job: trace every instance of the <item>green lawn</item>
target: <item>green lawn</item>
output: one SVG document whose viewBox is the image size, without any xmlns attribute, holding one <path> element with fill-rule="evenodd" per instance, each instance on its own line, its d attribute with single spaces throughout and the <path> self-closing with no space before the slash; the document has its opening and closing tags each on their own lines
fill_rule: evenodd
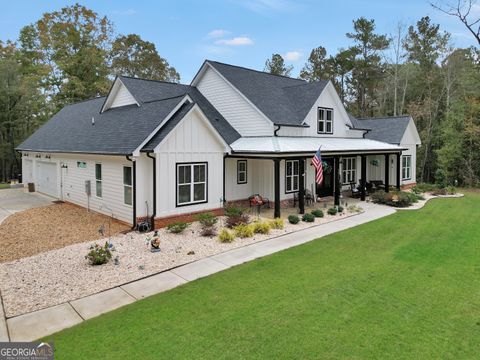
<svg viewBox="0 0 480 360">
<path fill-rule="evenodd" d="M 204 359 L 265 359 L 457 359 L 478 358 L 480 351 L 480 193 L 468 193 L 464 199 L 441 199 L 430 201 L 424 209 L 417 211 L 405 211 L 226 271 L 136 303 L 83 323 L 48 338 L 55 342 L 57 359 Z"/>
<path fill-rule="evenodd" d="M 10 188 L 10 184 L 4 183 L 0 183 L 0 189 L 5 189 Z"/>
</svg>

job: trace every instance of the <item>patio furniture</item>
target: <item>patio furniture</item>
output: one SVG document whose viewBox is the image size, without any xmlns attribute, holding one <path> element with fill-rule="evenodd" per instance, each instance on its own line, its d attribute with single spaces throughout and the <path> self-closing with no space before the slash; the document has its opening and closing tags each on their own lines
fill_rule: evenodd
<svg viewBox="0 0 480 360">
<path fill-rule="evenodd" d="M 268 198 L 262 197 L 262 196 L 258 194 L 254 194 L 248 198 L 249 200 L 249 206 L 252 207 L 257 207 L 259 210 L 262 206 L 266 206 L 268 208 L 270 208 L 270 202 Z"/>
<path fill-rule="evenodd" d="M 359 198 L 361 195 L 361 189 L 358 188 L 355 182 L 351 182 L 350 185 L 351 190 L 351 194 L 352 198 Z"/>
<path fill-rule="evenodd" d="M 305 204 L 308 205 L 312 204 L 314 201 L 314 197 L 311 191 L 305 189 Z M 294 204 L 293 204 L 295 207 L 299 200 L 299 192 L 295 193 L 294 194 Z"/>
<path fill-rule="evenodd" d="M 385 186 L 382 180 L 372 180 L 369 182 L 373 185 L 372 190 L 373 191 L 375 191 L 381 189 L 385 189 Z"/>
</svg>

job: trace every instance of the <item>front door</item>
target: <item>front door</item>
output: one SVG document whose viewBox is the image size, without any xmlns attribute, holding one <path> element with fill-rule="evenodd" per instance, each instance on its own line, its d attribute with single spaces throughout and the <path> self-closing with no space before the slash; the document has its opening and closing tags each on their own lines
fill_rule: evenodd
<svg viewBox="0 0 480 360">
<path fill-rule="evenodd" d="M 333 177 L 334 171 L 333 172 L 334 164 L 334 158 L 322 158 L 323 168 L 323 181 L 321 185 L 317 185 L 316 191 L 318 197 L 333 196 L 334 184 L 334 175 Z"/>
</svg>

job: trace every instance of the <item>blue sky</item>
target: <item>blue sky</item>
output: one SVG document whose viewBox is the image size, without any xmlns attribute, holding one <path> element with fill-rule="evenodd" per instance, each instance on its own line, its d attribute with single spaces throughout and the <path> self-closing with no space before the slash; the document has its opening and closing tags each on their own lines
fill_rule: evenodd
<svg viewBox="0 0 480 360">
<path fill-rule="evenodd" d="M 452 41 L 455 46 L 463 47 L 475 45 L 474 39 L 457 21 L 431 8 L 427 0 L 356 0 L 318 1 L 308 0 L 300 1 L 282 0 L 168 1 L 147 1 L 103 0 L 99 1 L 84 1 L 80 3 L 109 18 L 115 25 L 116 32 L 122 34 L 137 33 L 144 39 L 155 43 L 158 51 L 165 58 L 180 72 L 182 83 L 189 83 L 205 58 L 263 70 L 265 61 L 273 53 L 281 53 L 294 68 L 293 75 L 298 74 L 312 48 L 322 45 L 331 53 L 342 47 L 346 47 L 351 44 L 344 34 L 352 29 L 352 20 L 361 16 L 375 19 L 378 32 L 392 34 L 399 22 L 409 25 L 427 14 L 446 31 L 452 32 Z M 17 39 L 20 28 L 40 18 L 44 12 L 57 10 L 76 1 L 59 1 L 17 0 L 2 3 L 2 10 L 0 14 L 0 40 Z M 473 10 L 480 15 L 480 4 Z"/>
</svg>

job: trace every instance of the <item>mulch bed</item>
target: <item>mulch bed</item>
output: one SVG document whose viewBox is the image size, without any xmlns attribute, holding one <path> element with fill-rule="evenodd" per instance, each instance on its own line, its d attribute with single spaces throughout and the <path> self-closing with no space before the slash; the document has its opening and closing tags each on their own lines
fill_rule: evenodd
<svg viewBox="0 0 480 360">
<path fill-rule="evenodd" d="M 7 218 L 0 226 L 0 263 L 14 260 L 38 254 L 49 250 L 61 248 L 73 244 L 103 238 L 108 235 L 109 217 L 93 212 L 88 212 L 83 208 L 70 204 L 62 203 L 31 209 L 14 214 Z M 127 224 L 111 219 L 110 229 L 112 235 L 131 229 Z M 105 236 L 101 235 L 98 230 L 103 223 L 105 228 Z"/>
</svg>

